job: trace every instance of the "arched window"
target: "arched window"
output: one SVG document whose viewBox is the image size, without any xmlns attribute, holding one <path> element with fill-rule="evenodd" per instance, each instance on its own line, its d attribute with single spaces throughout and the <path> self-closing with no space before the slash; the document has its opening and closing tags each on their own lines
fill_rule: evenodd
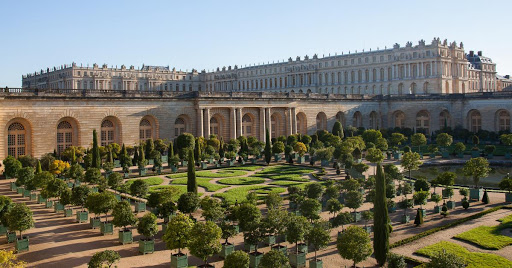
<svg viewBox="0 0 512 268">
<path fill-rule="evenodd" d="M 211 135 L 215 135 L 220 136 L 220 124 L 217 119 L 218 118 L 212 117 L 210 120 L 210 133 Z"/>
<path fill-rule="evenodd" d="M 362 114 L 358 111 L 356 111 L 353 116 L 353 119 L 352 126 L 358 128 L 362 127 Z"/>
<path fill-rule="evenodd" d="M 431 68 L 430 64 L 427 64 L 426 67 L 426 76 L 428 77 L 432 75 L 431 70 Z"/>
<path fill-rule="evenodd" d="M 58 154 L 60 154 L 66 149 L 69 147 L 73 146 L 73 128 L 70 122 L 66 121 L 63 121 L 58 124 L 57 129 L 57 150 Z"/>
<path fill-rule="evenodd" d="M 253 136 L 253 121 L 250 115 L 249 114 L 245 114 L 242 118 L 242 134 L 245 136 Z"/>
<path fill-rule="evenodd" d="M 307 122 L 305 114 L 302 112 L 301 112 L 296 115 L 297 131 L 298 133 L 303 134 L 307 134 Z"/>
<path fill-rule="evenodd" d="M 284 135 L 282 128 L 282 119 L 280 115 L 281 114 L 275 113 L 271 115 L 271 138 L 276 138 L 282 135 Z"/>
<path fill-rule="evenodd" d="M 508 111 L 502 110 L 498 112 L 498 131 L 510 131 L 510 115 Z"/>
<path fill-rule="evenodd" d="M 110 120 L 109 119 L 105 119 L 101 124 L 101 146 L 106 146 L 110 144 L 115 142 L 115 127 L 114 123 Z"/>
<path fill-rule="evenodd" d="M 469 127 L 470 131 L 477 133 L 481 128 L 481 115 L 479 111 L 477 110 L 473 110 L 469 112 L 468 120 L 469 118 Z"/>
<path fill-rule="evenodd" d="M 446 110 L 444 110 L 440 113 L 439 118 L 439 123 L 440 129 L 448 127 L 451 127 L 451 118 L 450 113 Z"/>
<path fill-rule="evenodd" d="M 428 89 L 429 83 L 427 82 L 425 82 L 423 86 L 423 91 L 425 94 L 429 94 L 429 87 Z"/>
<path fill-rule="evenodd" d="M 316 120 L 316 126 L 317 130 L 327 130 L 327 119 L 325 113 L 321 112 L 317 115 Z"/>
<path fill-rule="evenodd" d="M 23 124 L 19 123 L 20 122 L 16 122 L 9 125 L 8 130 L 8 155 L 12 156 L 17 158 L 21 156 L 26 155 L 27 151 L 26 144 L 26 130 Z"/>
<path fill-rule="evenodd" d="M 139 138 L 141 142 L 148 140 L 153 138 L 152 134 L 152 130 L 153 130 L 151 122 L 147 119 L 145 118 L 140 121 L 139 130 Z"/>
<path fill-rule="evenodd" d="M 394 113 L 394 127 L 397 128 L 404 128 L 405 126 L 405 115 L 402 111 L 398 111 Z"/>
<path fill-rule="evenodd" d="M 176 137 L 186 132 L 187 131 L 186 126 L 185 120 L 181 117 L 178 117 L 175 121 L 174 129 L 175 131 L 175 137 Z"/>
<path fill-rule="evenodd" d="M 410 94 L 416 94 L 416 84 L 414 83 L 412 83 L 410 87 Z"/>
<path fill-rule="evenodd" d="M 398 95 L 402 95 L 403 93 L 403 85 L 401 82 L 398 86 Z"/>
<path fill-rule="evenodd" d="M 379 129 L 379 120 L 377 112 L 373 111 L 370 114 L 370 128 L 375 129 Z"/>
<path fill-rule="evenodd" d="M 429 134 L 430 126 L 430 117 L 428 112 L 424 110 L 421 111 L 416 114 L 416 128 L 418 132 L 426 134 Z"/>
<path fill-rule="evenodd" d="M 345 117 L 344 113 L 340 111 L 340 113 L 339 111 L 336 115 L 336 120 L 340 122 L 344 128 L 345 126 Z"/>
</svg>

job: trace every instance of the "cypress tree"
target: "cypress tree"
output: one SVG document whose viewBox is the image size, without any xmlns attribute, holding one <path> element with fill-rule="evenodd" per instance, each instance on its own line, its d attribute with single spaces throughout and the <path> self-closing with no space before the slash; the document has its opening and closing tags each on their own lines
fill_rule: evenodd
<svg viewBox="0 0 512 268">
<path fill-rule="evenodd" d="M 75 149 L 76 148 L 72 147 L 71 163 L 71 164 L 75 164 L 76 162 L 76 156 Z"/>
<path fill-rule="evenodd" d="M 40 161 L 38 160 L 36 171 L 35 175 L 36 174 L 40 174 L 42 171 L 42 169 Z"/>
<path fill-rule="evenodd" d="M 488 204 L 489 202 L 490 201 L 486 190 L 484 190 L 484 192 L 483 196 L 482 201 L 484 204 Z"/>
<path fill-rule="evenodd" d="M 151 154 L 154 150 L 154 145 L 153 138 L 152 140 L 151 138 L 147 140 L 145 146 L 145 155 L 149 157 L 153 154 Z"/>
<path fill-rule="evenodd" d="M 190 148 L 188 153 L 187 180 L 187 192 L 193 192 L 197 194 L 197 184 L 195 171 L 195 167 L 193 151 Z"/>
<path fill-rule="evenodd" d="M 374 241 L 373 248 L 374 246 L 375 257 L 380 267 L 386 263 L 387 256 L 389 249 L 389 230 L 388 226 L 389 222 L 389 217 L 387 208 L 385 176 L 382 167 L 379 162 L 377 166 L 376 179 L 375 193 L 374 204 Z"/>
<path fill-rule="evenodd" d="M 169 145 L 168 150 L 168 156 L 169 158 L 173 156 L 174 156 L 174 148 L 173 143 L 172 141 Z"/>
<path fill-rule="evenodd" d="M 124 167 L 126 164 L 126 160 L 125 162 L 127 154 L 125 144 L 123 143 L 121 151 L 121 156 L 119 158 L 121 166 Z"/>
<path fill-rule="evenodd" d="M 221 159 L 224 158 L 225 154 L 224 145 L 223 137 L 221 137 L 220 140 L 219 151 L 219 155 Z"/>
<path fill-rule="evenodd" d="M 139 148 L 139 156 L 138 163 L 139 167 L 140 167 L 144 168 L 146 164 L 146 160 L 144 150 L 144 146 L 141 145 Z"/>
<path fill-rule="evenodd" d="M 95 128 L 93 131 L 93 139 L 92 158 L 92 163 L 91 167 L 96 168 L 101 168 L 101 158 L 99 148 L 98 146 L 97 135 Z"/>
<path fill-rule="evenodd" d="M 195 158 L 195 162 L 196 162 L 198 166 L 200 162 L 201 148 L 201 141 L 200 143 L 199 139 L 194 140 L 196 141 L 194 153 Z"/>
<path fill-rule="evenodd" d="M 423 224 L 423 214 L 422 212 L 418 207 L 417 212 L 414 223 L 417 227 L 418 226 L 422 224 Z"/>
<path fill-rule="evenodd" d="M 138 147 L 135 147 L 134 153 L 133 162 L 134 165 L 138 163 L 139 162 Z"/>
<path fill-rule="evenodd" d="M 109 150 L 108 162 L 110 163 L 114 163 L 112 150 Z"/>
<path fill-rule="evenodd" d="M 266 132 L 266 142 L 264 152 L 265 156 L 265 160 L 268 166 L 269 162 L 270 164 L 271 158 L 271 148 L 270 141 L 271 143 L 269 131 L 267 127 Z"/>
</svg>

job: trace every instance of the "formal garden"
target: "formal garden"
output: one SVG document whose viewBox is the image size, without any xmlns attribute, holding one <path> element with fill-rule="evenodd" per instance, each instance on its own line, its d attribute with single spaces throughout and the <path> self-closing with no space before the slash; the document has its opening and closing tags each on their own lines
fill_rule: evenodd
<svg viewBox="0 0 512 268">
<path fill-rule="evenodd" d="M 428 135 L 406 129 L 381 130 L 343 129 L 338 121 L 331 131 L 319 131 L 315 134 L 283 136 L 271 139 L 267 130 L 266 142 L 243 136 L 226 142 L 214 135 L 206 138 L 183 134 L 172 141 L 150 139 L 134 147 L 114 144 L 99 146 L 94 131 L 92 148 L 70 147 L 60 153 L 49 153 L 38 159 L 28 156 L 16 159 L 10 156 L 3 161 L 5 180 L 0 181 L 0 233 L 6 237 L 2 253 L 14 263 L 18 257 L 26 266 L 49 267 L 53 265 L 98 267 L 112 265 L 123 267 L 171 266 L 176 267 L 337 267 L 341 266 L 434 267 L 512 267 L 512 234 L 512 212 L 508 206 L 512 199 L 512 178 L 504 171 L 510 164 L 511 134 L 474 133 L 449 129 Z M 501 178 L 488 178 L 493 174 Z"/>
</svg>

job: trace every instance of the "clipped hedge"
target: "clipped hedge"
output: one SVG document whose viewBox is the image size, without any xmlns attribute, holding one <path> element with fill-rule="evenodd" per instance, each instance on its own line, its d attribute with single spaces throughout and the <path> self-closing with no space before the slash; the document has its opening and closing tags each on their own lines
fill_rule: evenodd
<svg viewBox="0 0 512 268">
<path fill-rule="evenodd" d="M 401 240 L 394 243 L 390 245 L 390 249 L 404 245 L 412 242 L 432 234 L 441 231 L 458 225 L 466 222 L 472 220 L 479 218 L 485 215 L 499 210 L 503 208 L 507 208 L 510 209 L 510 207 L 500 206 L 495 207 L 475 214 L 465 218 L 459 219 L 455 221 L 445 225 L 438 227 L 419 233 L 415 235 Z"/>
</svg>

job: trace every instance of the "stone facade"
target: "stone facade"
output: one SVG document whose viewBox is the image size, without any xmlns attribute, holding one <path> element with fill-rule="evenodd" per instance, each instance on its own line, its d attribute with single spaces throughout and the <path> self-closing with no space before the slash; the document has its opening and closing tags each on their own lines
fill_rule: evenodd
<svg viewBox="0 0 512 268">
<path fill-rule="evenodd" d="M 269 129 L 273 137 L 298 133 L 311 134 L 320 129 L 331 130 L 336 120 L 340 120 L 345 127 L 350 126 L 369 128 L 380 128 L 409 127 L 429 133 L 447 125 L 451 127 L 460 126 L 475 131 L 482 129 L 491 131 L 510 130 L 510 113 L 512 109 L 512 92 L 493 92 L 441 95 L 436 94 L 417 96 L 412 95 L 394 96 L 372 96 L 304 93 L 224 92 L 129 92 L 86 90 L 53 90 L 7 89 L 0 93 L 0 124 L 3 128 L 3 137 L 0 141 L 0 151 L 3 156 L 20 152 L 38 157 L 54 150 L 62 150 L 70 145 L 88 147 L 92 145 L 92 130 L 96 129 L 102 143 L 115 142 L 121 144 L 134 145 L 147 138 L 161 138 L 172 139 L 181 133 L 188 132 L 200 136 L 216 134 L 227 140 L 242 135 L 265 139 L 265 128 Z M 24 135 L 19 145 L 17 138 Z"/>
</svg>

